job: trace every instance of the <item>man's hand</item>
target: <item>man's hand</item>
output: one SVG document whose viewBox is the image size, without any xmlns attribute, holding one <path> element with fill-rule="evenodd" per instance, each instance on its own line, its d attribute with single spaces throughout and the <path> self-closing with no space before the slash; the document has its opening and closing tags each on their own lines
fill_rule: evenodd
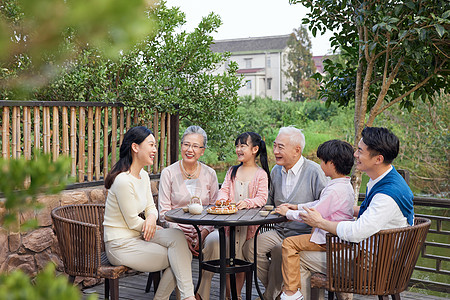
<svg viewBox="0 0 450 300">
<path fill-rule="evenodd" d="M 323 228 L 319 226 L 322 224 L 324 220 L 320 213 L 314 208 L 310 208 L 304 207 L 305 212 L 300 212 L 300 216 L 301 216 L 304 222 L 312 227 L 322 228 L 323 230 Z"/>
<path fill-rule="evenodd" d="M 142 230 L 142 234 L 145 241 L 148 241 L 153 238 L 154 235 L 157 228 L 156 221 L 156 216 L 152 214 L 149 214 L 143 224 Z"/>
<path fill-rule="evenodd" d="M 290 209 L 287 205 L 280 205 L 282 206 L 276 207 L 275 212 L 283 216 L 286 216 L 287 211 L 291 210 Z"/>
<path fill-rule="evenodd" d="M 304 222 L 312 227 L 322 229 L 336 235 L 336 231 L 338 223 L 338 222 L 329 221 L 324 219 L 318 211 L 314 208 L 303 207 L 304 211 L 306 212 L 301 212 L 299 213 L 303 221 Z"/>
</svg>

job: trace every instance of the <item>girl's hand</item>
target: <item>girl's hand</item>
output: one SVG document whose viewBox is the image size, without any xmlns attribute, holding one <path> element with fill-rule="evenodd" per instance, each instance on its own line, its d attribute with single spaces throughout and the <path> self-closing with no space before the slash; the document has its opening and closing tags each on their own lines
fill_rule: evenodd
<svg viewBox="0 0 450 300">
<path fill-rule="evenodd" d="M 292 210 L 298 210 L 298 205 L 286 203 L 281 204 L 279 207 L 287 207 Z"/>
<path fill-rule="evenodd" d="M 244 209 L 248 208 L 248 205 L 246 201 L 242 200 L 243 201 L 239 201 L 236 205 L 237 208 L 240 209 Z"/>
<path fill-rule="evenodd" d="M 152 214 L 150 214 L 146 219 L 144 222 L 142 229 L 142 231 L 143 237 L 145 241 L 148 241 L 153 238 L 154 235 L 157 228 L 156 221 L 156 216 L 155 216 Z"/>
<path fill-rule="evenodd" d="M 286 216 L 287 211 L 291 210 L 290 209 L 288 205 L 281 205 L 277 207 L 276 206 L 275 212 L 281 215 Z"/>
</svg>

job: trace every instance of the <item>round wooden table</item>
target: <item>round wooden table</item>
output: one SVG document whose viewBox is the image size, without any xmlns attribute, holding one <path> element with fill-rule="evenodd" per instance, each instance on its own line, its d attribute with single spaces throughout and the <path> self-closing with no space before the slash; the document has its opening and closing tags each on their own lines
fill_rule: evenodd
<svg viewBox="0 0 450 300">
<path fill-rule="evenodd" d="M 204 207 L 203 212 L 198 215 L 193 215 L 188 212 L 184 212 L 181 208 L 174 209 L 169 211 L 165 214 L 165 220 L 172 222 L 193 225 L 197 232 L 199 239 L 199 249 L 202 249 L 202 244 L 200 231 L 197 225 L 207 225 L 216 227 L 219 230 L 220 260 L 203 261 L 202 256 L 202 251 L 199 251 L 199 277 L 195 291 L 197 293 L 201 281 L 202 269 L 220 274 L 220 299 L 225 299 L 226 275 L 230 274 L 231 293 L 232 299 L 237 300 L 237 296 L 235 276 L 236 273 L 246 272 L 246 299 L 251 300 L 252 278 L 252 271 L 254 276 L 256 289 L 261 299 L 264 299 L 261 291 L 258 286 L 257 277 L 257 237 L 259 232 L 263 225 L 287 221 L 286 217 L 276 214 L 270 214 L 264 217 L 259 214 L 259 210 L 264 210 L 264 208 L 243 209 L 233 214 L 223 215 L 209 214 L 206 209 L 209 207 Z M 235 258 L 235 226 L 248 226 L 250 225 L 259 225 L 254 240 L 254 263 Z M 226 246 L 225 227 L 230 227 L 230 243 L 229 256 L 226 255 Z"/>
</svg>

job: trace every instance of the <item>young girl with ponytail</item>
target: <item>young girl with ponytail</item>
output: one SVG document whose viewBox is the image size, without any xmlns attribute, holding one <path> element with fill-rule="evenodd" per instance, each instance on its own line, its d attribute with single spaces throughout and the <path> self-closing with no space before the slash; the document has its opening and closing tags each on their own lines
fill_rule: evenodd
<svg viewBox="0 0 450 300">
<path fill-rule="evenodd" d="M 267 200 L 270 181 L 270 173 L 268 165 L 266 146 L 260 135 L 253 132 L 246 132 L 239 135 L 235 141 L 237 159 L 240 163 L 230 168 L 227 173 L 224 181 L 218 195 L 217 199 L 225 201 L 230 200 L 231 203 L 236 203 L 237 209 L 246 209 L 264 206 Z M 254 237 L 257 226 L 236 226 L 236 258 L 243 259 L 243 244 Z M 239 296 L 243 286 L 245 277 L 245 273 L 238 273 L 236 276 L 236 287 Z M 259 155 L 262 168 L 257 165 L 256 159 Z M 226 292 L 229 293 L 229 288 Z"/>
</svg>

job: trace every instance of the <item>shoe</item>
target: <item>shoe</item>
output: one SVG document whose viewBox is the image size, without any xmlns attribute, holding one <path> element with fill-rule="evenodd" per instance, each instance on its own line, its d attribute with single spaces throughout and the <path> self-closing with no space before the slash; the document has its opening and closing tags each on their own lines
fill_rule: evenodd
<svg viewBox="0 0 450 300">
<path fill-rule="evenodd" d="M 281 295 L 280 299 L 283 300 L 303 300 L 304 298 L 300 291 L 298 289 L 297 292 L 294 294 L 290 296 L 287 295 L 283 292 Z"/>
</svg>

